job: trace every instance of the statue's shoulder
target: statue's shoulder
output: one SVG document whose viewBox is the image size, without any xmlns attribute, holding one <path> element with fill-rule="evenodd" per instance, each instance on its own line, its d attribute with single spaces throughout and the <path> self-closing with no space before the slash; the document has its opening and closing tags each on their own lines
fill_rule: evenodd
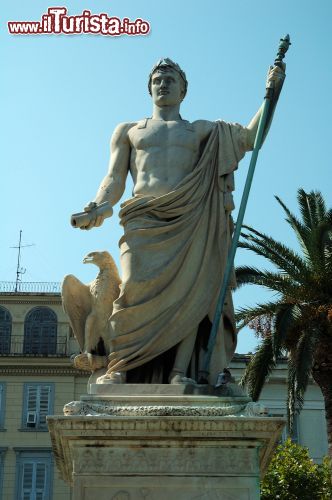
<svg viewBox="0 0 332 500">
<path fill-rule="evenodd" d="M 142 129 L 147 127 L 148 118 L 145 118 L 140 120 L 129 122 L 125 122 L 121 123 L 116 127 L 115 131 L 118 131 L 119 133 L 123 133 L 127 134 L 131 129 Z"/>
<path fill-rule="evenodd" d="M 216 126 L 216 123 L 208 120 L 197 120 L 191 123 L 195 131 L 200 137 L 202 139 L 203 139 L 208 136 L 211 132 Z"/>
<path fill-rule="evenodd" d="M 117 144 L 119 145 L 123 143 L 128 143 L 129 137 L 129 133 L 132 128 L 136 126 L 138 122 L 124 122 L 117 125 L 112 135 L 111 140 L 111 144 L 116 146 Z"/>
<path fill-rule="evenodd" d="M 131 128 L 135 127 L 140 122 L 138 121 L 134 121 L 132 122 L 123 122 L 117 125 L 114 132 L 120 133 L 124 133 L 128 132 Z"/>
</svg>

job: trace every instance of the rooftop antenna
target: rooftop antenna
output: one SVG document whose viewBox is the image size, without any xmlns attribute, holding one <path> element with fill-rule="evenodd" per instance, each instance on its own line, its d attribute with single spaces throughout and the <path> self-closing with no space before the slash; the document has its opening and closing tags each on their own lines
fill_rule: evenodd
<svg viewBox="0 0 332 500">
<path fill-rule="evenodd" d="M 21 267 L 20 268 L 21 250 L 23 248 L 32 246 L 35 244 L 22 245 L 21 240 L 22 242 L 22 230 L 20 230 L 19 237 L 19 242 L 18 246 L 9 247 L 18 249 L 18 255 L 17 262 L 16 275 L 15 288 L 15 292 L 19 291 L 18 290 L 18 286 L 21 281 L 21 275 L 25 274 L 26 270 L 25 268 Z"/>
</svg>

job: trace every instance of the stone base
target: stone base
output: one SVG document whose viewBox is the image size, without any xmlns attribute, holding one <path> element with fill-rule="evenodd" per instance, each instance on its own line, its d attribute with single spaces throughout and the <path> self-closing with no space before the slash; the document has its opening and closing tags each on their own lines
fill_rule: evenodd
<svg viewBox="0 0 332 500">
<path fill-rule="evenodd" d="M 75 500 L 87 499 L 100 500 L 195 500 L 251 500 L 259 498 L 259 485 L 256 479 L 252 478 L 217 477 L 191 476 L 180 477 L 173 476 L 170 478 L 165 475 L 163 476 L 147 476 L 141 477 L 129 477 L 122 480 L 118 477 L 108 478 L 104 476 L 84 476 L 80 482 L 80 486 L 73 498 Z"/>
<path fill-rule="evenodd" d="M 196 386 L 194 393 L 192 387 L 164 385 L 160 386 L 138 385 L 108 386 L 104 394 L 99 394 L 100 388 L 90 387 L 98 393 L 82 397 L 81 401 L 68 404 L 64 409 L 66 416 L 48 417 L 48 421 L 56 460 L 62 478 L 74 486 L 74 500 L 125 500 L 129 499 L 164 500 L 174 499 L 235 500 L 259 498 L 259 477 L 266 467 L 284 426 L 283 419 L 264 416 L 264 409 L 254 404 L 244 395 L 232 396 L 216 396 L 212 388 Z"/>
</svg>

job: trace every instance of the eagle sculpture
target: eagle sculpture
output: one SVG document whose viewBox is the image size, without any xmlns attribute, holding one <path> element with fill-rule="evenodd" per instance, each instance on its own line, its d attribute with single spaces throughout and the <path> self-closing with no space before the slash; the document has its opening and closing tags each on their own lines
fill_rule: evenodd
<svg viewBox="0 0 332 500">
<path fill-rule="evenodd" d="M 74 358 L 74 365 L 78 368 L 94 371 L 107 366 L 107 357 L 110 351 L 110 337 L 108 321 L 112 313 L 114 300 L 119 296 L 120 277 L 115 263 L 111 255 L 106 251 L 90 252 L 83 260 L 83 263 L 92 263 L 99 267 L 99 272 L 95 280 L 88 284 L 84 284 L 73 275 L 66 275 L 62 284 L 62 302 L 64 310 L 68 316 L 71 327 L 80 347 L 82 353 Z"/>
</svg>

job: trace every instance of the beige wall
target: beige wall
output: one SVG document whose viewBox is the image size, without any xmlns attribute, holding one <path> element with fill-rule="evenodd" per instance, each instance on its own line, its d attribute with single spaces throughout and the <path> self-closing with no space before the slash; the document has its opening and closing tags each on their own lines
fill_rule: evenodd
<svg viewBox="0 0 332 500">
<path fill-rule="evenodd" d="M 328 449 L 327 442 L 327 435 L 323 397 L 319 388 L 311 378 L 306 392 L 304 406 L 297 418 L 297 425 L 298 443 L 309 448 L 310 456 L 317 462 L 321 462 L 323 457 L 327 454 Z M 287 399 L 287 363 L 279 363 L 270 376 L 262 391 L 259 401 L 267 407 L 270 413 L 287 415 L 286 403 Z M 245 368 L 244 356 L 236 356 L 231 364 L 231 371 L 237 380 L 240 380 Z"/>
<path fill-rule="evenodd" d="M 61 376 L 48 376 L 44 375 L 32 376 L 18 376 L 12 375 L 6 376 L 0 375 L 0 382 L 6 382 L 6 395 L 5 418 L 4 427 L 6 430 L 0 433 L 0 447 L 9 447 L 5 455 L 4 466 L 3 499 L 7 500 L 14 498 L 16 463 L 16 456 L 14 448 L 19 447 L 51 447 L 50 437 L 48 431 L 31 431 L 21 430 L 22 425 L 23 388 L 25 382 L 36 382 L 53 383 L 55 388 L 54 397 L 54 414 L 63 415 L 63 407 L 65 403 L 78 399 L 81 394 L 86 392 L 86 387 L 87 377 Z M 70 492 L 69 487 L 61 480 L 57 478 L 58 474 L 54 463 L 53 478 L 53 500 L 59 500 L 61 499 L 66 500 L 70 498 Z"/>
<path fill-rule="evenodd" d="M 6 382 L 6 391 L 4 431 L 0 431 L 0 447 L 8 447 L 4 457 L 3 500 L 14 500 L 16 473 L 16 457 L 15 448 L 37 448 L 44 447 L 52 449 L 48 431 L 30 431 L 22 430 L 23 392 L 24 383 L 33 382 L 50 383 L 54 384 L 54 414 L 63 414 L 63 407 L 65 403 L 78 399 L 82 393 L 86 393 L 87 375 L 81 372 L 74 370 L 68 357 L 59 357 L 19 356 L 0 356 L 0 382 Z M 65 336 L 67 340 L 67 355 L 79 351 L 78 344 L 72 335 L 66 316 L 62 308 L 60 295 L 12 294 L 0 294 L 0 305 L 8 309 L 12 317 L 12 336 L 21 336 L 23 347 L 24 325 L 24 320 L 28 312 L 37 306 L 48 306 L 56 313 L 58 322 L 58 336 Z M 51 500 L 70 500 L 71 496 L 69 486 L 58 478 L 58 472 L 54 462 L 53 471 L 53 495 Z"/>
</svg>

